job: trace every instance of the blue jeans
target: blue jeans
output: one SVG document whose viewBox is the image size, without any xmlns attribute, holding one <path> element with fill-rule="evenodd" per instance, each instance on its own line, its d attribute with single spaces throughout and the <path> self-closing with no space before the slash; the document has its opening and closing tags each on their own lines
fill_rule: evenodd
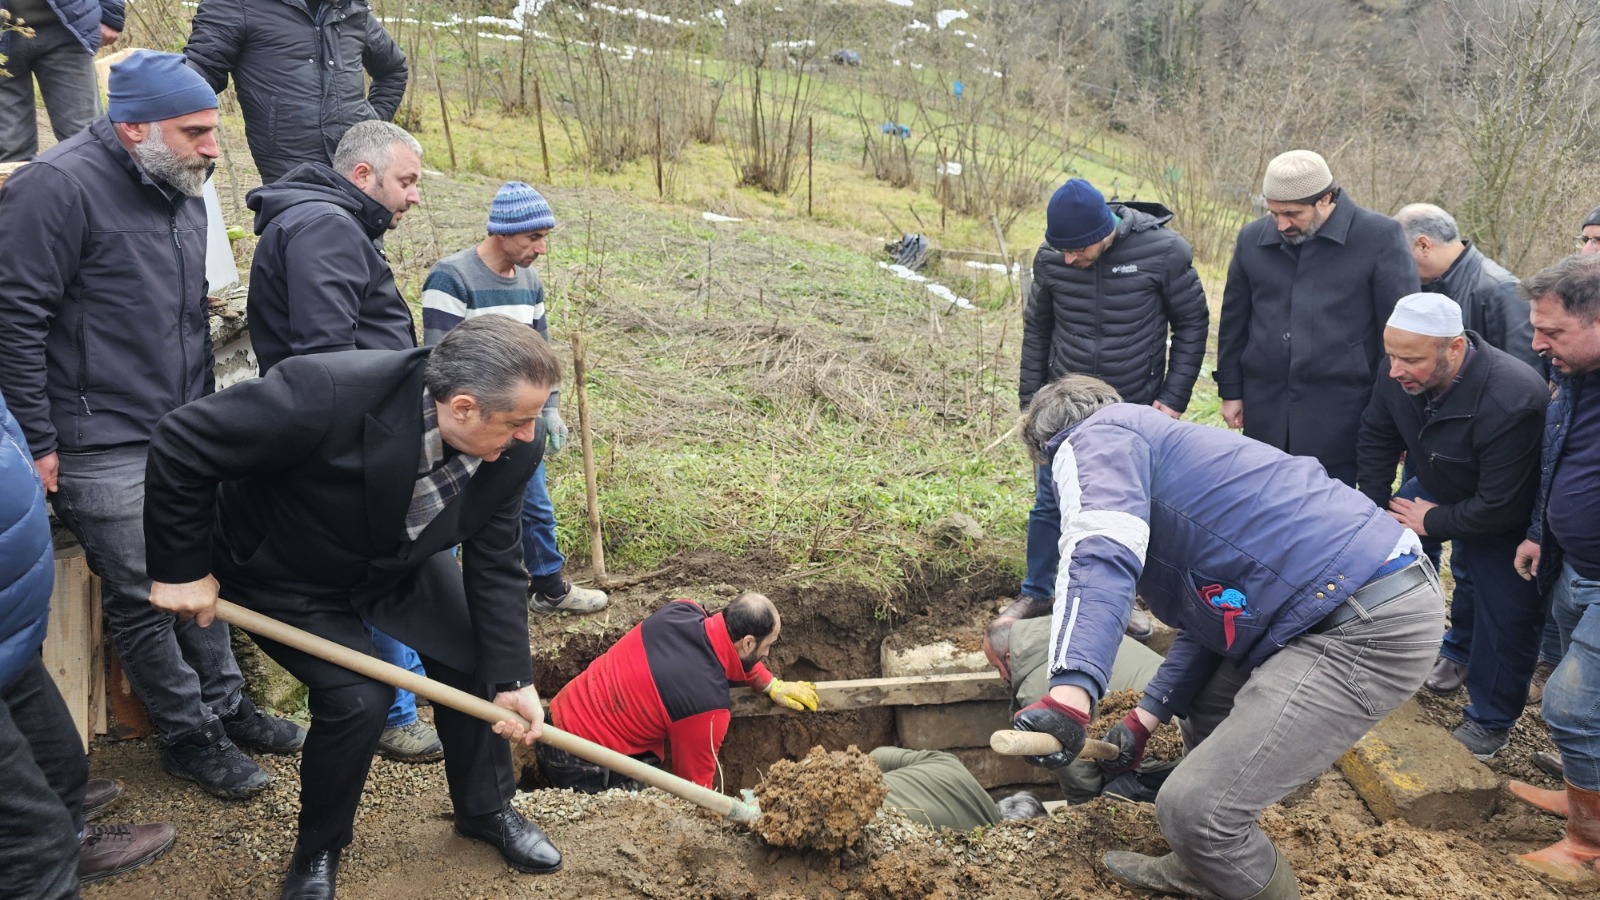
<svg viewBox="0 0 1600 900">
<path fill-rule="evenodd" d="M 77 730 L 65 704 L 42 662 L 36 657 L 10 683 L 0 686 L 0 897 L 78 898 L 78 839 L 82 826 L 82 806 L 89 769 Z"/>
<path fill-rule="evenodd" d="M 1528 683 L 1538 658 L 1546 607 L 1534 583 L 1517 576 L 1513 563 L 1522 532 L 1458 538 L 1452 541 L 1451 569 L 1456 583 L 1450 610 L 1450 628 L 1445 632 L 1440 655 L 1466 667 L 1465 683 L 1470 701 L 1464 711 L 1465 716 L 1494 731 L 1509 729 L 1521 715 L 1527 698 Z M 1434 500 L 1415 478 L 1405 482 L 1396 496 Z M 1437 539 L 1423 538 L 1430 557 L 1436 557 L 1442 545 Z"/>
<path fill-rule="evenodd" d="M 38 143 L 34 94 L 35 80 L 44 99 L 52 129 L 58 141 L 63 141 L 87 127 L 100 114 L 99 89 L 91 55 L 66 26 L 52 16 L 50 21 L 37 26 L 32 39 L 13 32 L 0 41 L 0 54 L 7 57 L 5 68 L 10 77 L 0 76 L 0 162 L 27 161 L 38 153 Z"/>
<path fill-rule="evenodd" d="M 523 554 L 532 589 L 553 597 L 562 593 L 561 576 L 566 558 L 557 549 L 555 512 L 546 487 L 545 464 L 541 461 L 527 485 L 521 517 Z"/>
<path fill-rule="evenodd" d="M 1026 543 L 1026 557 L 1027 571 L 1020 590 L 1022 596 L 1044 599 L 1053 599 L 1055 595 L 1055 582 L 1060 559 L 1060 512 L 1051 467 L 1039 465 L 1036 470 L 1035 504 L 1029 516 Z"/>
<path fill-rule="evenodd" d="M 82 544 L 91 570 L 102 579 L 104 616 L 125 671 L 134 690 L 147 707 L 152 721 L 169 743 L 198 730 L 214 718 L 228 716 L 239 707 L 243 680 L 230 647 L 228 626 L 219 620 L 204 628 L 154 608 L 149 601 L 150 580 L 145 569 L 143 498 L 147 445 L 137 444 L 83 453 L 59 453 L 58 491 L 50 497 L 57 516 Z"/>
<path fill-rule="evenodd" d="M 363 623 L 372 643 L 375 657 L 381 660 L 408 670 L 416 674 L 425 676 L 426 672 L 419 656 L 413 649 L 368 624 Z M 417 720 L 415 693 L 402 688 L 395 688 L 393 701 L 389 707 L 384 728 L 396 728 L 411 724 Z"/>
<path fill-rule="evenodd" d="M 1543 696 L 1543 716 L 1562 755 L 1566 780 L 1581 789 L 1592 791 L 1600 790 L 1600 581 L 1581 578 L 1569 565 L 1564 565 L 1552 593 L 1552 611 L 1561 635 L 1562 660 L 1550 677 Z"/>
</svg>

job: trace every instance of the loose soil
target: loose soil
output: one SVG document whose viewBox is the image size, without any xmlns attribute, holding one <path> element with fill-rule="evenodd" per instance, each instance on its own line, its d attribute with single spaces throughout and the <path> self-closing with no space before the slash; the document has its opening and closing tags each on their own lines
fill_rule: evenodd
<svg viewBox="0 0 1600 900">
<path fill-rule="evenodd" d="M 1088 727 L 1088 734 L 1093 737 L 1103 736 L 1113 725 L 1120 723 L 1127 713 L 1136 706 L 1141 696 L 1138 691 L 1125 690 L 1109 693 L 1101 700 L 1098 717 Z M 1152 761 L 1169 761 L 1181 759 L 1183 753 L 1182 735 L 1179 728 L 1170 722 L 1158 726 L 1151 734 L 1146 745 L 1145 758 Z"/>
<path fill-rule="evenodd" d="M 863 827 L 875 817 L 888 792 L 880 769 L 874 760 L 852 745 L 843 751 L 827 751 L 818 746 L 798 761 L 782 760 L 775 761 L 755 791 L 763 812 L 755 828 L 762 838 L 775 846 L 837 851 L 855 846 L 863 839 Z"/>
</svg>

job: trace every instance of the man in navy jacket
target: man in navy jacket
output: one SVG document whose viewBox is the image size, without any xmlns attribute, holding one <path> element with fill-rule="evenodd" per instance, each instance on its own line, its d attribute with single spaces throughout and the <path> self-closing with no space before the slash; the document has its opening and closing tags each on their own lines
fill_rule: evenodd
<svg viewBox="0 0 1600 900">
<path fill-rule="evenodd" d="M 1317 776 L 1420 685 L 1434 659 L 1442 629 L 1442 590 L 1415 534 L 1325 473 L 1318 463 L 1215 428 L 1176 421 L 1147 406 L 1119 403 L 1117 394 L 1098 379 L 1073 374 L 1039 391 L 1019 427 L 1036 463 L 1049 465 L 1061 502 L 1062 558 L 1052 604 L 1031 613 L 1053 612 L 1048 694 L 1015 716 L 1015 728 L 1049 733 L 1061 741 L 1062 751 L 1029 760 L 1050 769 L 1067 765 L 1082 747 L 1094 705 L 1103 693 L 1136 590 L 1157 617 L 1179 628 L 1178 637 L 1136 708 L 1105 736 L 1123 752 L 1103 766 L 1114 774 L 1139 765 L 1151 729 L 1175 715 L 1185 718 L 1186 743 L 1193 748 L 1165 782 L 1156 801 L 1158 820 L 1173 852 L 1157 859 L 1123 851 L 1106 854 L 1106 866 L 1125 884 L 1163 892 L 1272 900 L 1299 896 L 1293 871 L 1256 824 L 1261 810 Z"/>
</svg>

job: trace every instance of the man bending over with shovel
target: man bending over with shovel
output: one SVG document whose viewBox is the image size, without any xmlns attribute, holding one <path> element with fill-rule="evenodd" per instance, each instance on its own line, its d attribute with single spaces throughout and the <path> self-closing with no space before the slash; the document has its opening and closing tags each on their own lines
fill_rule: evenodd
<svg viewBox="0 0 1600 900">
<path fill-rule="evenodd" d="M 1260 811 L 1320 774 L 1378 721 L 1421 687 L 1439 647 L 1444 602 L 1437 576 L 1422 554 L 1418 537 L 1354 490 L 1330 478 L 1316 460 L 1288 454 L 1227 431 L 1174 420 L 1147 406 L 1124 404 L 1107 384 L 1091 377 L 1071 374 L 1039 391 L 1022 419 L 1021 434 L 1035 462 L 1049 467 L 1061 502 L 1061 563 L 1056 580 L 1047 695 L 1015 716 L 1014 728 L 1054 735 L 1062 750 L 1028 760 L 1049 769 L 1065 766 L 1083 749 L 1092 705 L 1103 694 L 1136 590 L 1157 617 L 1180 631 L 1137 708 L 1104 736 L 1122 752 L 1101 764 L 1113 775 L 1139 765 L 1150 730 L 1173 715 L 1184 716 L 1186 754 L 1155 798 L 1158 821 L 1173 852 L 1157 858 L 1116 850 L 1104 860 L 1116 879 L 1136 888 L 1188 896 L 1280 900 L 1300 896 L 1292 868 L 1257 826 Z"/>
<path fill-rule="evenodd" d="M 555 872 L 563 859 L 540 829 L 511 807 L 514 779 L 509 745 L 494 734 L 531 744 L 540 734 L 543 714 L 533 681 L 518 527 L 524 487 L 540 461 L 545 438 L 536 425 L 548 394 L 560 379 L 559 363 L 537 332 L 502 316 L 466 321 L 434 347 L 408 351 L 352 351 L 285 359 L 267 375 L 179 408 L 157 426 L 149 454 L 145 519 L 154 606 L 206 625 L 219 595 L 347 647 L 372 652 L 364 620 L 418 650 L 431 677 L 514 711 L 533 724 L 529 730 L 506 721 L 492 726 L 442 705 L 434 707 L 458 833 L 496 846 L 512 867 L 531 874 Z M 262 649 L 308 687 L 311 724 L 302 754 L 299 832 L 282 898 L 332 898 L 342 848 L 350 843 L 356 809 L 394 689 L 300 651 L 257 636 Z M 462 545 L 459 567 L 449 551 Z"/>
</svg>

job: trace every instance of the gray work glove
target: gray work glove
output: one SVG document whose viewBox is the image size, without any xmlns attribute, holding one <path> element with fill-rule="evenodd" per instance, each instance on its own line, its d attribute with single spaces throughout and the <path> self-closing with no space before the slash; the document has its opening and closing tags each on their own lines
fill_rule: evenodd
<svg viewBox="0 0 1600 900">
<path fill-rule="evenodd" d="M 546 407 L 542 413 L 547 433 L 547 447 L 550 454 L 559 453 L 567 443 L 569 435 L 569 431 L 560 414 L 558 407 Z"/>
</svg>

